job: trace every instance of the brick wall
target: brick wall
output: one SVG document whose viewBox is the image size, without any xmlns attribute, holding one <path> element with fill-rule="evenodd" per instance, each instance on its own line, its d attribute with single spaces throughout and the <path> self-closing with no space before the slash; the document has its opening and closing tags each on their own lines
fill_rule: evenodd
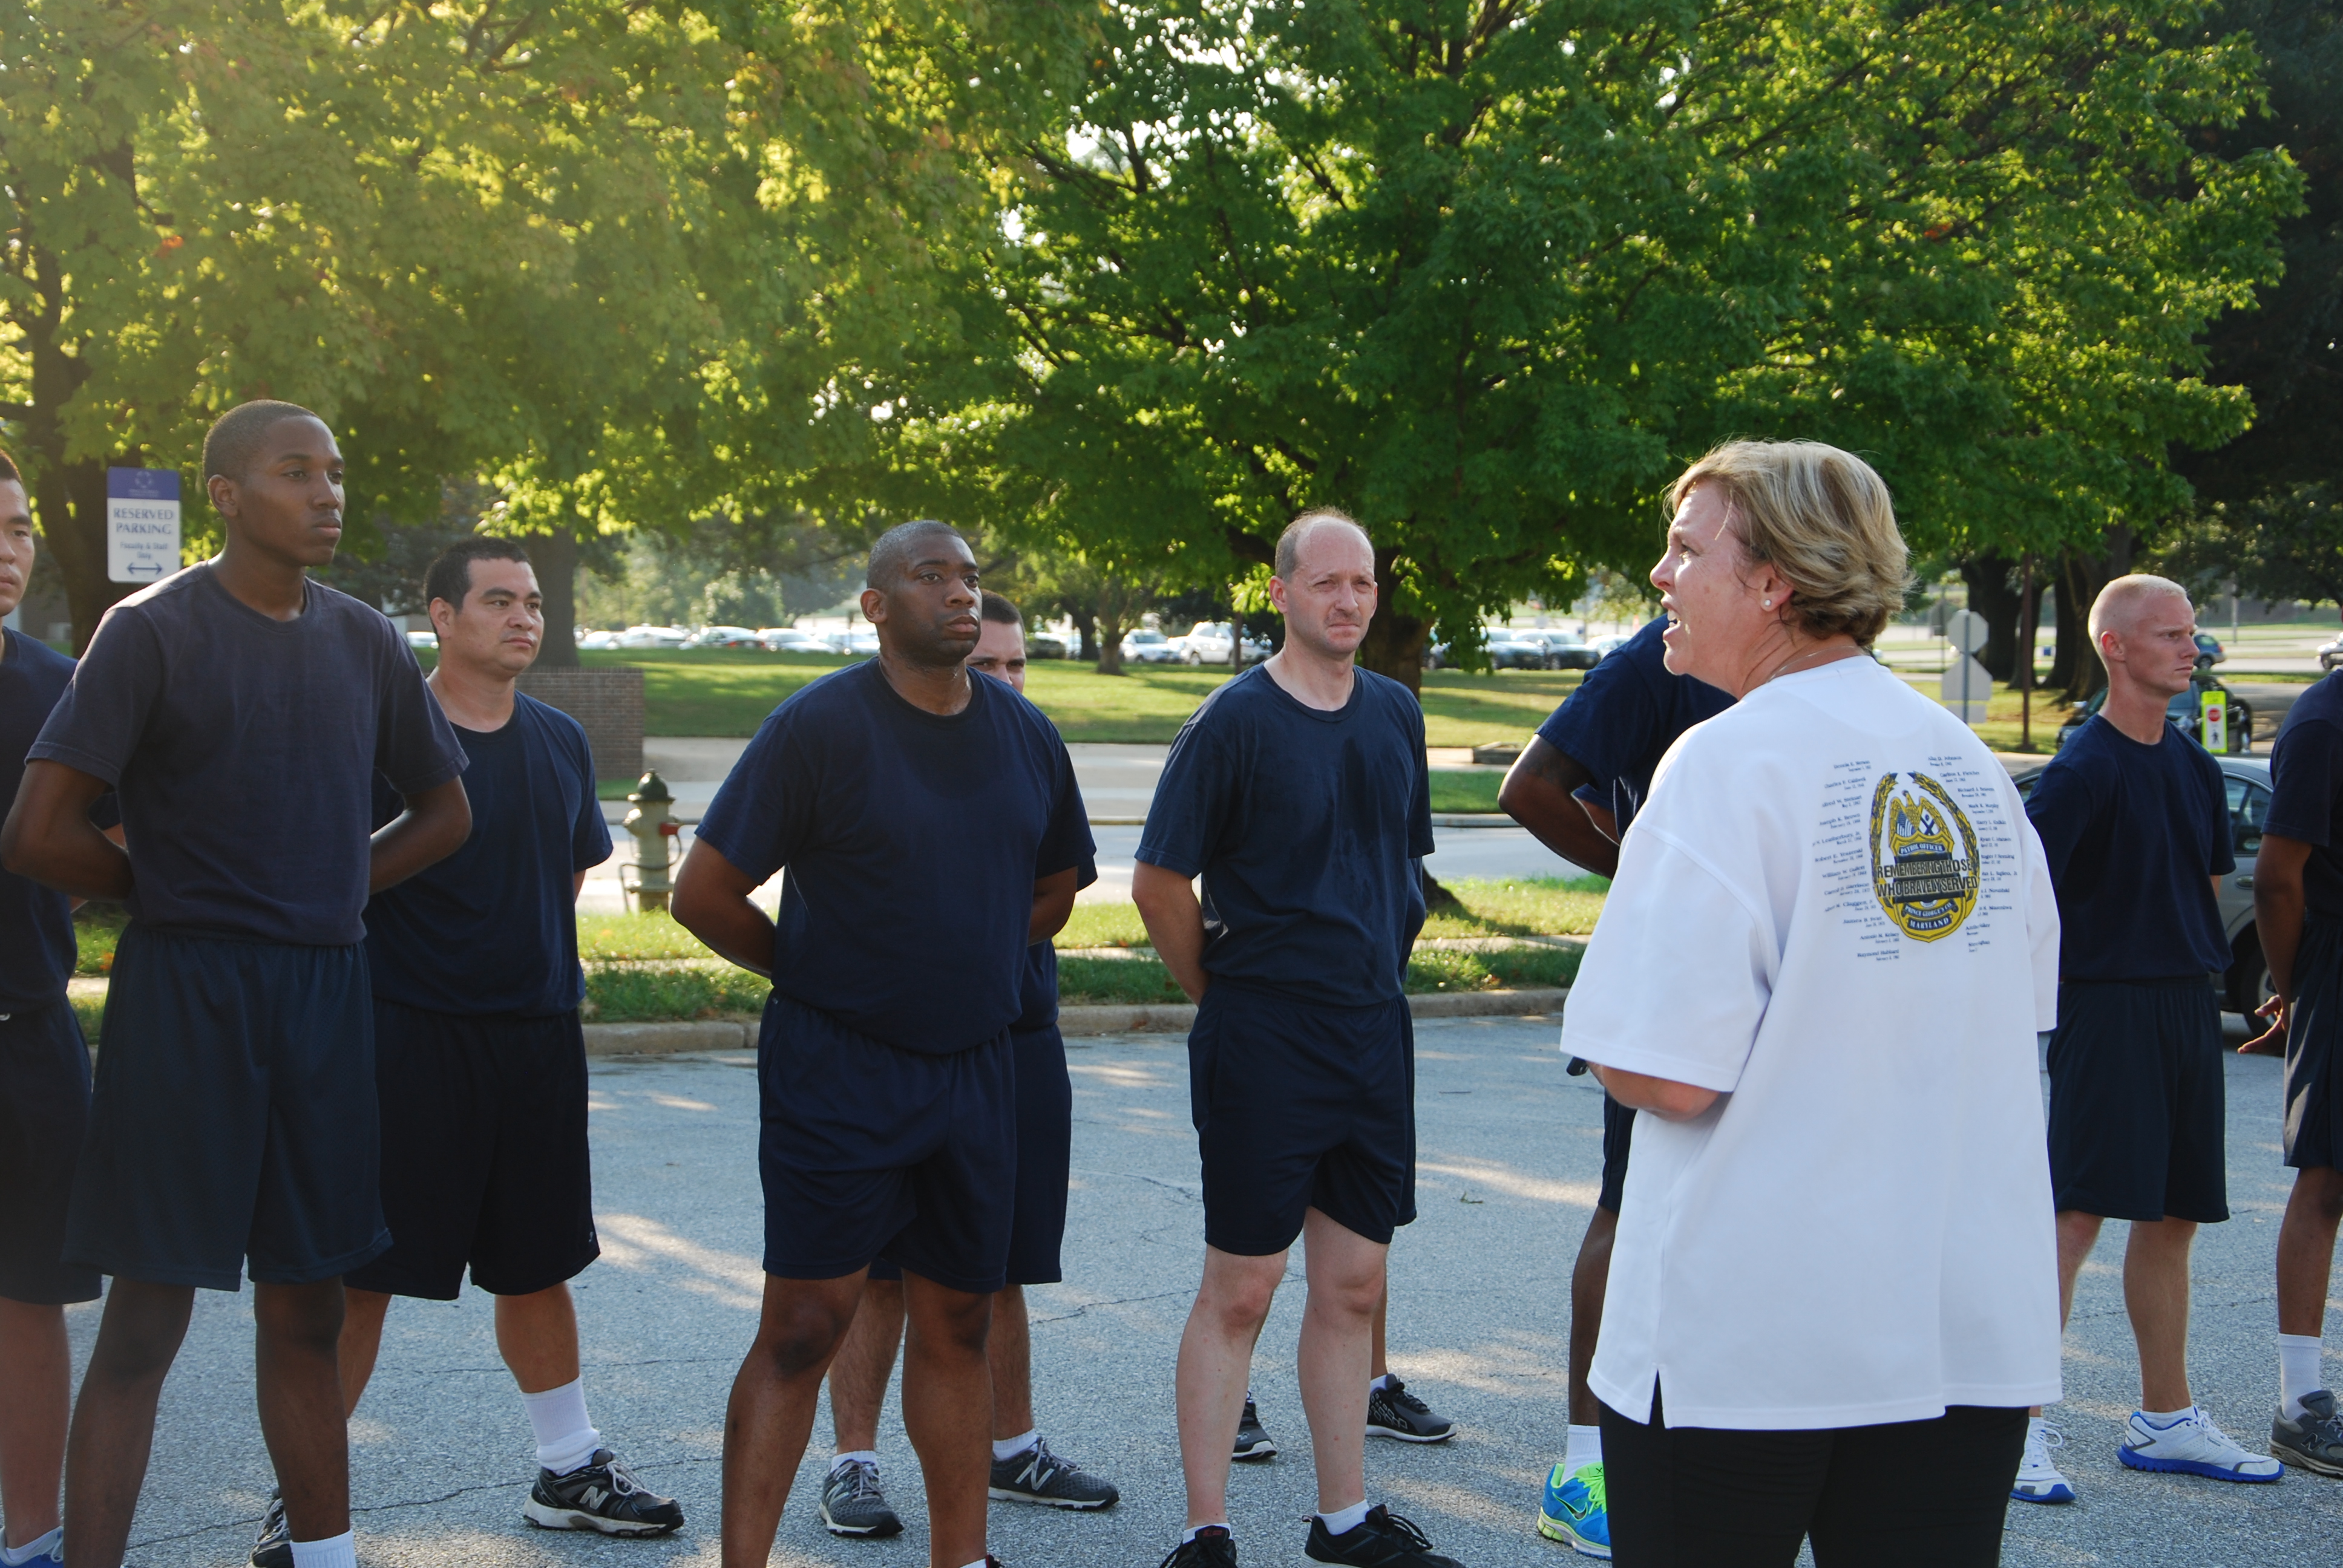
<svg viewBox="0 0 2343 1568">
<path fill-rule="evenodd" d="M 524 674 L 518 682 L 519 690 L 577 719 L 588 733 L 598 780 L 623 780 L 630 784 L 643 772 L 644 678 L 640 668 L 601 668 L 598 669 L 536 669 Z"/>
</svg>

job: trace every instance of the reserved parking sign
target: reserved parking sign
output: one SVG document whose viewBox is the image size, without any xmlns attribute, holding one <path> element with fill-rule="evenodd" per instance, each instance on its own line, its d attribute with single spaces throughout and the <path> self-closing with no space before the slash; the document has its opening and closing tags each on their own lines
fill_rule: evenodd
<svg viewBox="0 0 2343 1568">
<path fill-rule="evenodd" d="M 109 580 L 119 582 L 152 582 L 177 572 L 181 564 L 181 477 L 176 469 L 107 468 L 107 562 Z"/>
</svg>

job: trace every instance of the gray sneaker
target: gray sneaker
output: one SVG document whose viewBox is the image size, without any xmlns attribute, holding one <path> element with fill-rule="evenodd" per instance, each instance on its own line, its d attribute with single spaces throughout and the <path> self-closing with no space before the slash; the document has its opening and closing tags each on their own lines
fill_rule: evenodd
<svg viewBox="0 0 2343 1568">
<path fill-rule="evenodd" d="M 994 1500 L 1020 1502 L 1071 1510 L 1089 1511 L 1108 1508 L 1119 1501 L 1119 1490 L 1109 1482 L 1082 1471 L 1080 1467 L 1051 1453 L 1044 1441 L 1037 1438 L 1034 1448 L 1006 1460 L 995 1460 L 991 1466 L 989 1494 Z"/>
<path fill-rule="evenodd" d="M 2274 1420 L 2269 1442 L 2269 1453 L 2284 1462 L 2330 1476 L 2343 1476 L 2343 1415 L 2334 1393 L 2323 1390 L 2303 1396 L 2304 1413 L 2299 1420 L 2288 1420 L 2281 1414 Z"/>
<path fill-rule="evenodd" d="M 292 1568 L 293 1553 L 281 1488 L 273 1489 L 268 1505 L 248 1559 L 254 1568 Z"/>
<path fill-rule="evenodd" d="M 890 1538 L 902 1532 L 903 1523 L 885 1500 L 880 1486 L 877 1466 L 866 1461 L 855 1461 L 834 1469 L 824 1483 L 819 1509 L 825 1527 L 834 1535 L 872 1539 Z"/>
</svg>

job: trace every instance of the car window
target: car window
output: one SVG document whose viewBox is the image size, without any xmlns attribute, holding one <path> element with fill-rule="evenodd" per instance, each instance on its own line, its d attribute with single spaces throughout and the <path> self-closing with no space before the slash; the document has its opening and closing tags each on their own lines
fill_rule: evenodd
<svg viewBox="0 0 2343 1568">
<path fill-rule="evenodd" d="M 2240 856 L 2258 853 L 2272 792 L 2259 785 L 2231 776 L 2225 776 L 2226 800 L 2232 826 L 2234 852 Z"/>
</svg>

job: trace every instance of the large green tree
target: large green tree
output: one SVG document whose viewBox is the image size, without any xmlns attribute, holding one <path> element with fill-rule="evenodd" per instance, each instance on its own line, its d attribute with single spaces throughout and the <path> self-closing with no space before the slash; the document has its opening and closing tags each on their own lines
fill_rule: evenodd
<svg viewBox="0 0 2343 1568">
<path fill-rule="evenodd" d="M 1346 507 L 1371 529 L 1388 588 L 1366 659 L 1409 681 L 1433 624 L 1466 641 L 1483 614 L 1532 593 L 1567 597 L 1595 563 L 1640 571 L 1657 542 L 1656 492 L 1690 456 L 1730 435 L 1815 437 L 1871 454 L 1921 542 L 2043 551 L 2186 498 L 2163 464 L 2169 444 L 2217 445 L 2247 421 L 2244 395 L 2200 380 L 2193 335 L 2275 271 L 2270 228 L 2295 189 L 2282 154 L 2251 148 L 2224 159 L 2200 144 L 2258 103 L 2257 57 L 2243 39 L 2205 39 L 2190 3 L 1746 5 L 1718 0 L 1126 0 L 1104 12 L 1084 75 L 1059 91 L 1049 131 L 999 147 L 1013 205 L 1001 236 L 967 258 L 965 353 L 898 379 L 876 375 L 860 404 L 889 417 L 896 481 L 1009 528 L 1053 534 L 1092 558 L 1211 581 L 1260 571 L 1282 522 L 1308 504 Z"/>
</svg>

